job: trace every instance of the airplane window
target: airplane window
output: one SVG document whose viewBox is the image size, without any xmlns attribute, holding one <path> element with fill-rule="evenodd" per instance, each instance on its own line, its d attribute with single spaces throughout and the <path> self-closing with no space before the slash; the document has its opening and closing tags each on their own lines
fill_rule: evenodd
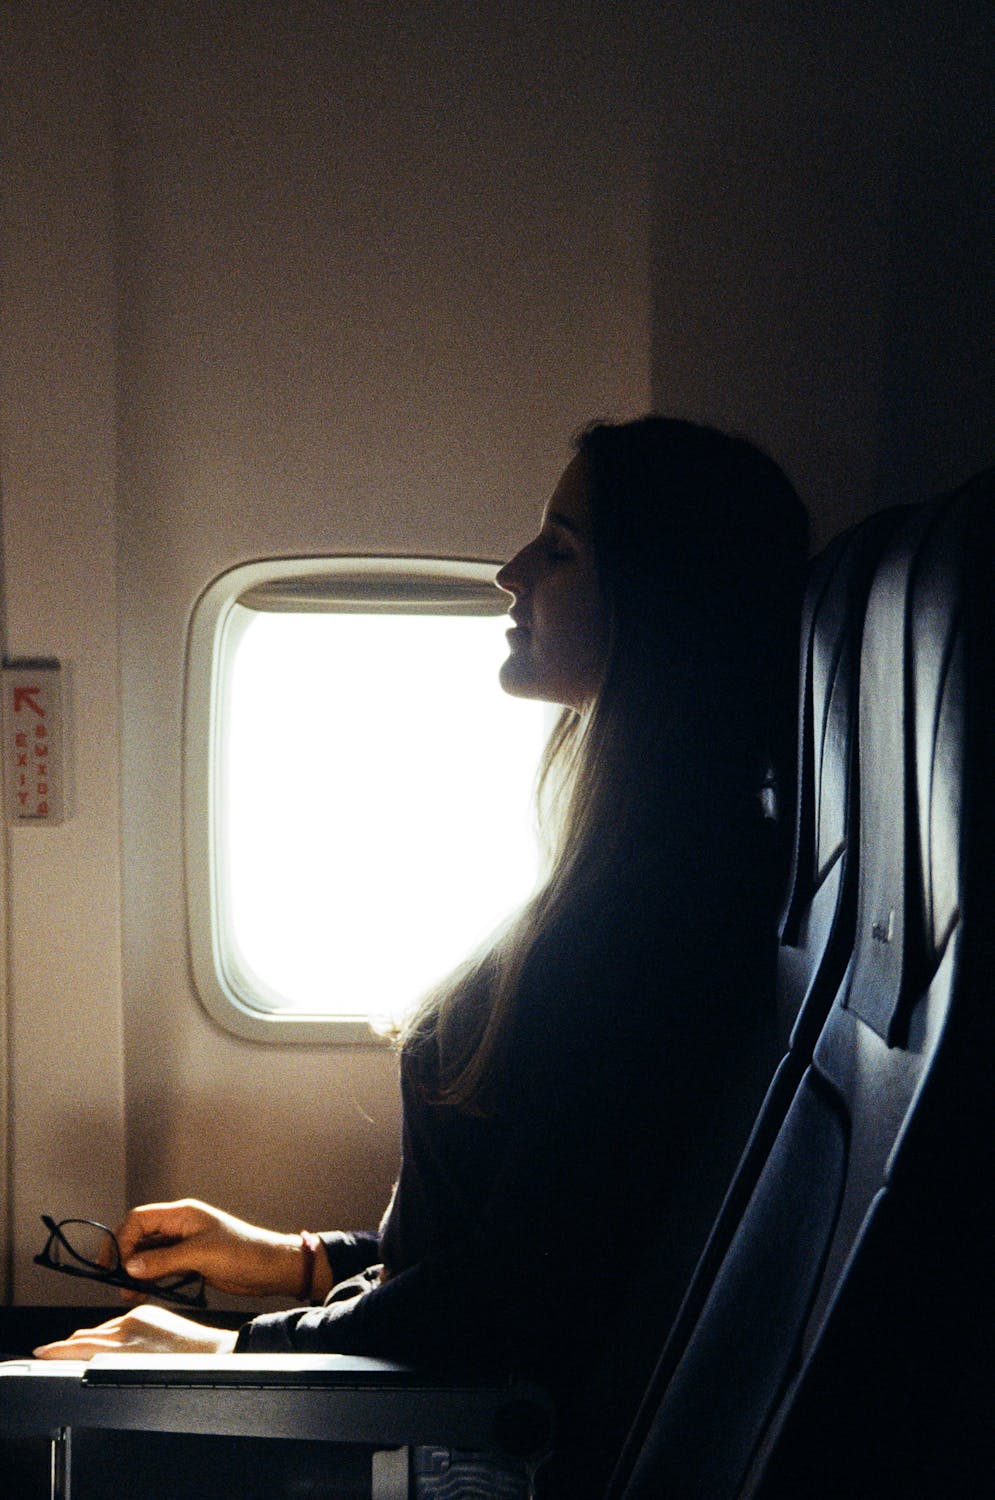
<svg viewBox="0 0 995 1500">
<path fill-rule="evenodd" d="M 256 564 L 219 580 L 198 605 L 191 640 L 186 739 L 188 880 L 191 942 L 197 986 L 206 1007 L 231 1030 L 276 1040 L 369 1040 L 479 944 L 529 892 L 537 873 L 530 793 L 549 720 L 543 706 L 506 697 L 496 677 L 506 652 L 504 607 L 490 564 L 348 559 L 338 563 L 281 564 L 276 573 Z"/>
</svg>

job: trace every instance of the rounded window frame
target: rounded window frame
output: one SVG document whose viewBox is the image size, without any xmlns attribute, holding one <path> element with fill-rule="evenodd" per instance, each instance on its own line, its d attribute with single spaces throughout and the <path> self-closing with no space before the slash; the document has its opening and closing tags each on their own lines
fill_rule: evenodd
<svg viewBox="0 0 995 1500">
<path fill-rule="evenodd" d="M 334 1016 L 267 1008 L 251 1002 L 260 995 L 258 983 L 250 989 L 226 950 L 219 858 L 221 803 L 218 782 L 224 704 L 228 692 L 233 640 L 258 608 L 368 613 L 503 614 L 508 606 L 494 584 L 500 563 L 462 558 L 339 555 L 264 559 L 234 565 L 216 578 L 195 602 L 188 631 L 183 710 L 183 792 L 184 854 L 188 945 L 194 989 L 206 1012 L 226 1031 L 255 1042 L 386 1046 L 388 1041 L 366 1017 Z"/>
</svg>

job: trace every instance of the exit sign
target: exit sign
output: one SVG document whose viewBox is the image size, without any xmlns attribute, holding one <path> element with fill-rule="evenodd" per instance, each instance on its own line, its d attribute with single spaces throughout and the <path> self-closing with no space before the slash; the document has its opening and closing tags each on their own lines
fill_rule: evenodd
<svg viewBox="0 0 995 1500">
<path fill-rule="evenodd" d="M 63 818 L 63 753 L 61 671 L 57 663 L 46 662 L 39 664 L 14 664 L 2 670 L 4 794 L 7 822 L 18 825 L 52 825 L 61 823 Z"/>
</svg>

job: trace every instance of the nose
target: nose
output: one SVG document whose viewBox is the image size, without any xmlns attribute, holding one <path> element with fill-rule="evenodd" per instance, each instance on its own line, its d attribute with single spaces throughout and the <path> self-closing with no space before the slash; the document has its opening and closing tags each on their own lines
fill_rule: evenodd
<svg viewBox="0 0 995 1500">
<path fill-rule="evenodd" d="M 525 587 L 523 576 L 522 561 L 525 549 L 521 549 L 499 569 L 495 577 L 495 582 L 498 588 L 517 597 L 524 592 Z"/>
</svg>

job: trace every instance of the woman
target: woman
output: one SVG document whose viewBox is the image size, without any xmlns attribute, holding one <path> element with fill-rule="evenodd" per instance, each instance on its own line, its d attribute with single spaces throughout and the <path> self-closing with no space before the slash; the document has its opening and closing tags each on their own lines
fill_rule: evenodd
<svg viewBox="0 0 995 1500">
<path fill-rule="evenodd" d="M 747 442 L 689 423 L 655 417 L 586 429 L 544 513 L 539 533 L 497 576 L 513 598 L 504 688 L 564 706 L 541 767 L 539 799 L 547 868 L 536 894 L 494 943 L 425 1000 L 406 1028 L 401 1050 L 403 1132 L 401 1173 L 379 1234 L 285 1235 L 267 1232 L 193 1201 L 134 1209 L 119 1232 L 128 1272 L 143 1279 L 194 1268 L 225 1292 L 293 1295 L 313 1305 L 255 1318 L 235 1336 L 147 1307 L 37 1351 L 41 1356 L 84 1358 L 99 1350 L 284 1350 L 362 1353 L 442 1366 L 510 1368 L 543 1379 L 560 1401 L 565 1450 L 585 1445 L 584 1472 L 601 1480 L 639 1381 L 673 1311 L 757 1105 L 764 1078 L 780 857 L 776 825 L 768 815 L 778 772 L 789 766 L 794 714 L 795 637 L 806 536 L 805 512 L 781 470 Z M 648 1334 L 642 1358 L 629 1339 L 624 1369 L 610 1370 L 613 1337 L 628 1312 Z M 619 1399 L 583 1408 L 594 1370 Z"/>
</svg>

